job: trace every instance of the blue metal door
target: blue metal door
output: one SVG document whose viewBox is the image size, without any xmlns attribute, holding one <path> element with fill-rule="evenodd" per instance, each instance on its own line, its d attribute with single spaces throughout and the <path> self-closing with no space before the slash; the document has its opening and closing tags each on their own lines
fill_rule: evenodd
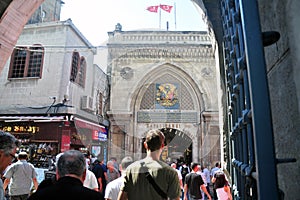
<svg viewBox="0 0 300 200">
<path fill-rule="evenodd" d="M 228 108 L 228 127 L 229 131 L 228 135 L 228 156 L 230 164 L 230 170 L 234 199 L 261 199 L 265 200 L 270 199 L 275 200 L 279 199 L 277 178 L 276 163 L 274 148 L 272 125 L 268 88 L 266 67 L 264 53 L 263 35 L 261 31 L 260 24 L 257 1 L 255 0 L 222 0 L 221 3 L 224 38 L 223 42 L 224 52 L 224 59 L 226 76 Z"/>
</svg>

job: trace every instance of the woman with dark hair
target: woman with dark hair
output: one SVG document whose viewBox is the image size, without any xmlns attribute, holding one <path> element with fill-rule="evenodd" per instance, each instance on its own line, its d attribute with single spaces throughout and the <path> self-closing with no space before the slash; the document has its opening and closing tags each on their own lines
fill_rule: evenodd
<svg viewBox="0 0 300 200">
<path fill-rule="evenodd" d="M 214 184 L 215 189 L 217 194 L 218 200 L 232 200 L 232 196 L 231 194 L 230 187 L 226 178 L 225 174 L 222 172 L 217 172 L 214 176 L 212 180 L 212 181 Z"/>
</svg>

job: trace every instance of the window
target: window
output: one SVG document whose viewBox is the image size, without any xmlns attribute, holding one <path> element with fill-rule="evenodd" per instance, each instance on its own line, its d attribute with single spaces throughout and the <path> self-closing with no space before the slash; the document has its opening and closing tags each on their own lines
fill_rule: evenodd
<svg viewBox="0 0 300 200">
<path fill-rule="evenodd" d="M 80 56 L 78 52 L 73 52 L 72 61 L 71 71 L 70 80 L 71 81 L 76 83 L 83 87 L 85 86 L 86 68 L 86 61 L 84 57 L 79 58 L 81 57 Z"/>
<path fill-rule="evenodd" d="M 78 70 L 79 60 L 79 53 L 77 52 L 73 52 L 72 61 L 72 65 L 71 72 L 70 81 L 75 82 L 76 80 Z"/>
<path fill-rule="evenodd" d="M 16 47 L 13 52 L 12 55 L 9 72 L 9 78 L 25 78 L 30 77 L 37 78 L 41 78 L 43 64 L 44 52 L 44 48 L 40 45 L 35 45 L 31 47 Z"/>
<path fill-rule="evenodd" d="M 80 61 L 80 65 L 78 77 L 78 84 L 83 87 L 84 87 L 85 79 L 86 65 L 86 61 L 84 57 L 81 57 Z"/>
<path fill-rule="evenodd" d="M 101 93 L 99 93 L 99 97 L 98 108 L 98 114 L 102 115 L 103 113 L 103 94 Z"/>
</svg>

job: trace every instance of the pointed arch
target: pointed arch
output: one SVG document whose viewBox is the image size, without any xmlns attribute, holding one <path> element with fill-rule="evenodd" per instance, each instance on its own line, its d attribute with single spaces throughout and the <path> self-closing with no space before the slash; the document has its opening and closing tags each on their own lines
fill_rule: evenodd
<svg viewBox="0 0 300 200">
<path fill-rule="evenodd" d="M 195 82 L 192 77 L 179 67 L 175 64 L 167 62 L 163 63 L 160 63 L 155 66 L 153 70 L 148 73 L 139 83 L 137 83 L 134 91 L 131 97 L 130 107 L 133 112 L 140 110 L 141 103 L 143 98 L 145 94 L 148 94 L 147 91 L 151 85 L 156 83 L 156 81 L 160 81 L 166 76 L 173 79 L 173 81 L 178 81 L 184 88 L 188 89 L 191 96 L 191 100 L 194 106 L 194 110 L 200 111 L 205 109 L 205 102 L 202 96 L 204 88 L 200 85 Z"/>
</svg>

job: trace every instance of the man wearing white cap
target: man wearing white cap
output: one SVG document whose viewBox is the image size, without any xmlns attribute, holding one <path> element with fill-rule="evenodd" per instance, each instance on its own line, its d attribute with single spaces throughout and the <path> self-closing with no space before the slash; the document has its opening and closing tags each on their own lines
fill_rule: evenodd
<svg viewBox="0 0 300 200">
<path fill-rule="evenodd" d="M 27 162 L 27 157 L 28 157 L 26 152 L 20 152 L 18 155 L 18 161 L 9 166 L 4 175 L 5 179 L 3 185 L 4 191 L 9 184 L 11 182 L 9 189 L 10 200 L 23 200 L 27 199 L 30 193 L 32 183 L 33 181 L 34 187 L 36 190 L 38 188 L 38 184 L 34 167 L 32 164 Z"/>
</svg>

